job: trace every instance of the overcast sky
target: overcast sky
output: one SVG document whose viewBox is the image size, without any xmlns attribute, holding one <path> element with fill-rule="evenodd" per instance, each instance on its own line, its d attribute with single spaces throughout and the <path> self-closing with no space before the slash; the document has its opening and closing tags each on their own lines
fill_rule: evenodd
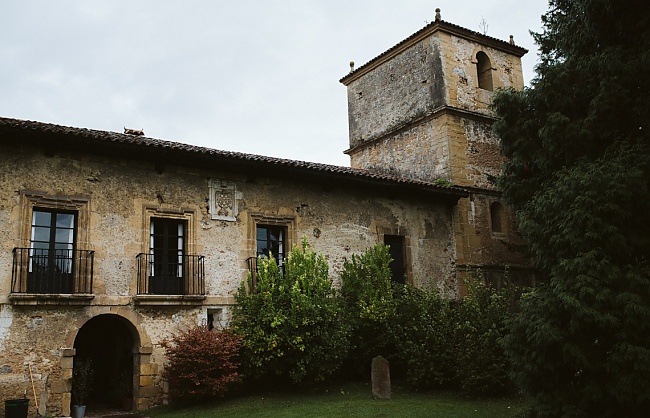
<svg viewBox="0 0 650 418">
<path fill-rule="evenodd" d="M 359 67 L 434 20 L 436 6 L 442 9 L 442 19 L 482 33 L 481 20 L 486 22 L 488 35 L 506 41 L 511 33 L 517 44 L 530 50 L 523 60 L 525 82 L 530 82 L 538 54 L 528 30 L 541 31 L 540 17 L 547 9 L 547 0 L 237 0 L 233 1 L 211 0 L 3 0 L 0 6 L 0 116 L 117 132 L 126 127 L 145 130 L 146 136 L 219 149 L 347 166 L 350 159 L 342 152 L 348 148 L 347 104 L 346 88 L 337 81 L 348 73 L 351 59 Z"/>
</svg>

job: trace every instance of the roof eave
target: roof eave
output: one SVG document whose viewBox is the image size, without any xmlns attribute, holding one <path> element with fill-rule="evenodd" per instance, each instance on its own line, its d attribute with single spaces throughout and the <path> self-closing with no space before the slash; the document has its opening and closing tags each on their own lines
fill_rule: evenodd
<svg viewBox="0 0 650 418">
<path fill-rule="evenodd" d="M 434 21 L 404 40 L 343 77 L 339 81 L 346 86 L 386 62 L 390 60 L 412 46 L 438 31 L 449 33 L 466 39 L 481 43 L 495 49 L 503 51 L 514 55 L 520 58 L 529 51 L 525 48 L 473 31 L 448 22 L 442 21 Z"/>
<path fill-rule="evenodd" d="M 153 163 L 159 168 L 168 165 L 201 167 L 214 170 L 230 170 L 247 175 L 251 173 L 262 172 L 266 175 L 325 183 L 330 182 L 338 186 L 372 188 L 392 191 L 396 194 L 418 194 L 425 193 L 438 196 L 450 201 L 455 201 L 469 194 L 462 188 L 440 186 L 430 183 L 414 181 L 386 176 L 374 172 L 330 165 L 289 160 L 232 152 L 228 152 L 193 146 L 184 146 L 183 144 L 143 137 L 134 137 L 124 134 L 79 128 L 73 128 L 37 122 L 0 118 L 0 132 L 18 134 L 21 141 L 27 141 L 45 147 L 47 152 L 53 153 L 57 150 L 83 150 L 90 153 L 122 158 L 130 158 Z"/>
</svg>

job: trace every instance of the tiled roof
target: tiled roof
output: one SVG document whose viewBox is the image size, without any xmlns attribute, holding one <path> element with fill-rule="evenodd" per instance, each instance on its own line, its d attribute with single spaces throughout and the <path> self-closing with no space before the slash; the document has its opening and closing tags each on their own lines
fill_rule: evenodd
<svg viewBox="0 0 650 418">
<path fill-rule="evenodd" d="M 203 161 L 226 162 L 233 166 L 254 166 L 258 169 L 266 169 L 273 172 L 300 173 L 305 175 L 322 176 L 345 181 L 373 183 L 378 186 L 398 186 L 408 190 L 414 189 L 458 197 L 467 196 L 467 191 L 459 187 L 447 186 L 365 170 L 340 166 L 271 157 L 244 153 L 219 150 L 176 142 L 106 131 L 72 127 L 40 122 L 0 117 L 0 139 L 7 136 L 3 131 L 20 132 L 31 137 L 38 136 L 56 136 L 57 146 L 61 146 L 67 141 L 83 141 L 90 153 L 98 150 L 89 145 L 101 145 L 105 149 L 126 147 L 132 149 L 140 149 L 145 152 L 132 154 L 133 158 L 149 154 L 154 151 L 162 151 L 171 153 L 176 157 L 173 161 L 179 165 L 183 165 L 183 159 L 190 160 L 194 157 L 200 157 Z"/>
<path fill-rule="evenodd" d="M 427 32 L 434 32 L 437 30 L 444 30 L 470 38 L 479 38 L 483 43 L 496 48 L 508 51 L 520 57 L 527 53 L 527 49 L 493 37 L 488 36 L 483 34 L 446 21 L 439 20 L 430 23 L 407 38 L 397 44 L 341 78 L 339 81 L 344 84 L 355 75 L 361 72 L 371 65 L 380 61 L 385 57 Z"/>
</svg>

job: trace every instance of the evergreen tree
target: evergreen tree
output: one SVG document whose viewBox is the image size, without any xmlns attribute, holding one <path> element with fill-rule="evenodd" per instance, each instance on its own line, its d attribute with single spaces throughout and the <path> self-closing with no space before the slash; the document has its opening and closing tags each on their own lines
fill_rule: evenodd
<svg viewBox="0 0 650 418">
<path fill-rule="evenodd" d="M 650 213 L 650 143 L 650 2 L 643 0 L 616 2 L 612 0 L 549 0 L 549 10 L 542 18 L 544 30 L 534 36 L 541 52 L 536 77 L 524 92 L 501 91 L 492 104 L 500 120 L 494 126 L 502 141 L 502 153 L 508 159 L 499 182 L 505 197 L 517 213 L 520 231 L 528 241 L 537 266 L 546 280 L 521 300 L 521 312 L 511 323 L 511 332 L 504 342 L 513 364 L 515 381 L 534 398 L 532 416 L 647 416 L 650 406 L 650 227 L 645 217 Z"/>
</svg>

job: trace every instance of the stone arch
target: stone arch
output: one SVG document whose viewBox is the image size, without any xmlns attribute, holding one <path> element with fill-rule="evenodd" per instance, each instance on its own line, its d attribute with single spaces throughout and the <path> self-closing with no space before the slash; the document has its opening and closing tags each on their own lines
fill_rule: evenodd
<svg viewBox="0 0 650 418">
<path fill-rule="evenodd" d="M 506 211 L 504 206 L 500 202 L 496 201 L 490 205 L 490 219 L 491 231 L 494 233 L 507 233 L 507 226 Z"/>
<path fill-rule="evenodd" d="M 492 91 L 494 90 L 492 70 L 493 70 L 491 61 L 488 55 L 483 51 L 481 50 L 475 53 L 475 60 L 477 75 L 478 87 L 485 90 Z"/>
<path fill-rule="evenodd" d="M 78 321 L 66 337 L 66 348 L 62 349 L 62 364 L 64 376 L 72 377 L 75 363 L 82 359 L 105 354 L 99 362 L 107 362 L 116 369 L 112 370 L 104 365 L 100 368 L 100 379 L 104 379 L 104 383 L 97 383 L 93 389 L 100 390 L 100 394 L 95 394 L 89 403 L 104 406 L 111 402 L 116 409 L 124 407 L 128 404 L 133 408 L 140 409 L 141 388 L 140 381 L 143 365 L 149 366 L 152 349 L 151 341 L 147 334 L 140 325 L 140 321 L 136 313 L 125 307 L 90 307 L 87 317 Z M 64 415 L 70 415 L 70 407 L 73 403 L 74 386 L 69 384 L 67 394 L 64 392 L 64 402 L 61 406 Z M 101 340 L 108 332 L 110 337 L 106 341 L 106 347 L 94 347 L 88 343 L 94 336 Z M 122 405 L 117 405 L 119 391 L 123 391 Z M 115 383 L 120 383 L 120 388 L 115 387 Z M 117 341 L 110 341 L 113 337 Z"/>
<path fill-rule="evenodd" d="M 97 316 L 105 314 L 111 314 L 121 317 L 133 327 L 133 332 L 136 333 L 141 347 L 151 347 L 152 345 L 151 341 L 147 334 L 140 325 L 140 318 L 130 309 L 122 307 L 90 307 L 89 316 L 82 319 L 76 322 L 74 329 L 69 331 L 66 337 L 66 347 L 73 347 L 78 333 L 85 323 Z"/>
</svg>

